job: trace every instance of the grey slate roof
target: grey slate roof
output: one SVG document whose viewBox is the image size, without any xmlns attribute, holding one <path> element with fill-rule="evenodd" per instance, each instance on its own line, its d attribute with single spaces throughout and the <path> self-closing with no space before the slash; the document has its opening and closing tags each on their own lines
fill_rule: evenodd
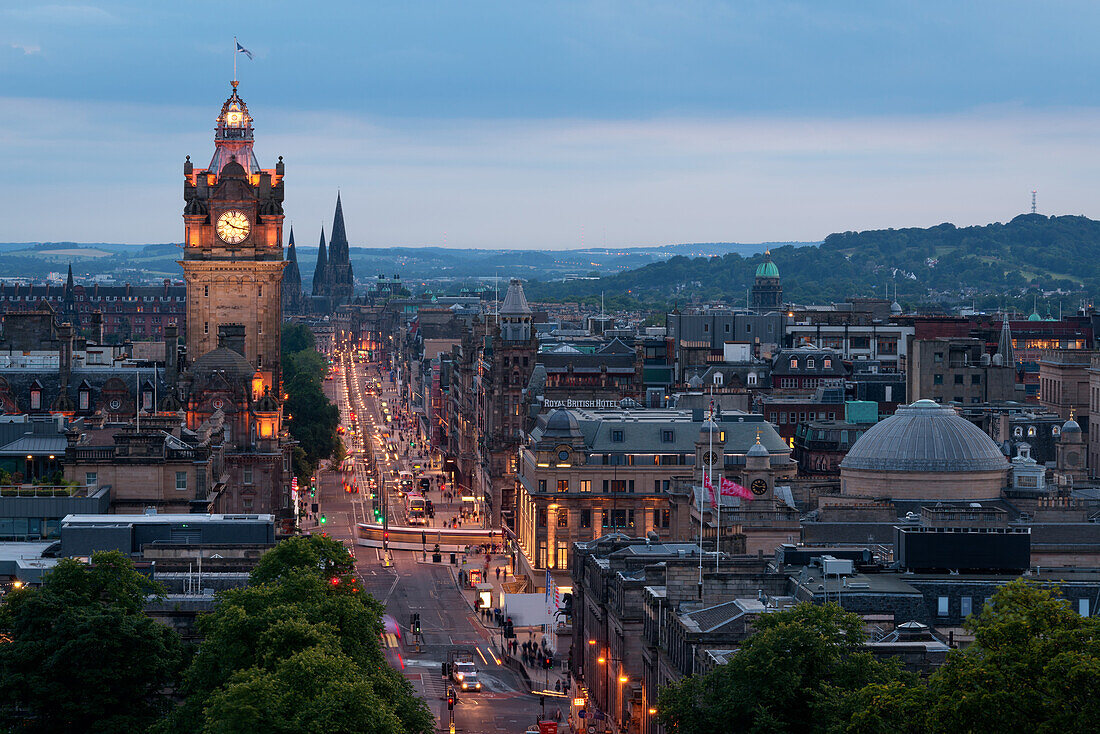
<svg viewBox="0 0 1100 734">
<path fill-rule="evenodd" d="M 970 472 L 1008 469 L 1008 463 L 994 441 L 975 425 L 955 413 L 953 409 L 928 400 L 920 400 L 908 406 L 900 407 L 895 414 L 872 427 L 857 440 L 840 464 L 841 469 L 856 469 L 892 472 L 936 471 L 945 472 Z"/>
<path fill-rule="evenodd" d="M 512 279 L 509 285 L 506 295 L 499 312 L 502 315 L 508 316 L 525 315 L 531 315 L 532 311 L 527 302 L 523 291 L 522 284 L 518 279 Z"/>
</svg>

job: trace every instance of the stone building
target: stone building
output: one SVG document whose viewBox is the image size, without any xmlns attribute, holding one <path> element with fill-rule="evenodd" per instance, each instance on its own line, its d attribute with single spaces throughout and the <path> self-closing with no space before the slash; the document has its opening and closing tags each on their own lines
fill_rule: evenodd
<svg viewBox="0 0 1100 734">
<path fill-rule="evenodd" d="M 991 355 L 986 351 L 984 342 L 976 338 L 941 337 L 932 339 L 917 339 L 910 344 L 907 371 L 907 398 L 911 401 L 926 399 L 941 403 L 953 402 L 963 404 L 1023 400 L 1023 389 L 1017 391 L 1017 373 L 1013 365 L 1005 362 L 1005 356 L 999 353 Z"/>
<path fill-rule="evenodd" d="M 652 531 L 661 539 L 688 540 L 698 536 L 699 516 L 689 514 L 693 498 L 680 498 L 673 489 L 677 485 L 701 486 L 703 466 L 713 473 L 716 485 L 724 475 L 746 482 L 760 501 L 752 509 L 771 507 L 775 479 L 781 466 L 790 471 L 789 449 L 760 415 L 726 413 L 715 417 L 715 423 L 704 423 L 701 414 L 671 410 L 620 409 L 558 409 L 540 416 L 520 454 L 515 532 L 524 555 L 520 564 L 533 578 L 545 570 L 558 571 L 569 567 L 569 549 L 574 542 L 591 540 L 611 531 L 644 538 Z M 723 543 L 734 542 L 738 525 L 732 518 L 723 530 Z M 726 496 L 723 516 L 742 507 Z M 701 442 L 701 431 L 712 425 L 714 434 Z M 707 522 L 712 543 L 715 523 Z M 758 437 L 768 448 L 756 443 Z"/>
<path fill-rule="evenodd" d="M 290 442 L 282 426 L 281 348 L 283 255 L 282 238 L 284 187 L 284 166 L 281 157 L 273 169 L 261 169 L 253 151 L 253 120 L 234 83 L 217 119 L 214 154 L 207 169 L 195 169 L 189 158 L 184 167 L 185 229 L 183 267 L 188 290 L 187 364 L 176 394 L 186 409 L 186 428 L 197 433 L 217 423 L 222 430 L 226 487 L 219 499 L 219 510 L 230 512 L 259 512 L 275 514 L 283 533 L 292 529 Z"/>
<path fill-rule="evenodd" d="M 770 250 L 766 250 L 763 261 L 756 269 L 751 293 L 752 309 L 758 312 L 781 310 L 783 306 L 782 289 L 779 271 L 771 257 Z"/>
</svg>

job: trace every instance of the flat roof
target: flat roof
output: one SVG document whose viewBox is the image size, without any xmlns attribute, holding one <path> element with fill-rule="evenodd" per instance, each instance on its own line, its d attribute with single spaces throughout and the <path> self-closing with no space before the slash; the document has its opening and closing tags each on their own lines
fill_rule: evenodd
<svg viewBox="0 0 1100 734">
<path fill-rule="evenodd" d="M 66 524 L 84 524 L 119 525 L 142 524 L 182 523 L 242 522 L 247 521 L 274 523 L 274 516 L 269 514 L 186 514 L 182 513 L 170 514 L 71 514 L 64 517 L 61 521 Z"/>
</svg>

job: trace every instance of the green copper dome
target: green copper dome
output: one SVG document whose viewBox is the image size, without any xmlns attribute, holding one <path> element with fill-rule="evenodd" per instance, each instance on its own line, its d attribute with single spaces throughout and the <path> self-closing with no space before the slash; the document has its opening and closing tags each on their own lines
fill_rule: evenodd
<svg viewBox="0 0 1100 734">
<path fill-rule="evenodd" d="M 1028 317 L 1028 321 L 1041 321 L 1042 319 L 1040 315 L 1036 312 L 1034 312 Z"/>
<path fill-rule="evenodd" d="M 765 260 L 756 268 L 755 275 L 756 278 L 779 278 L 780 275 L 777 267 L 771 259 L 770 250 L 765 252 Z"/>
</svg>

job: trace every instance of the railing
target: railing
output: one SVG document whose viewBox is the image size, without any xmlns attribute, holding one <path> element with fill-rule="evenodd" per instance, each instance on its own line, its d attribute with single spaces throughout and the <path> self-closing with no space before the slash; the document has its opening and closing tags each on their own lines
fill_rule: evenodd
<svg viewBox="0 0 1100 734">
<path fill-rule="evenodd" d="M 93 493 L 96 488 L 92 488 L 87 485 L 68 486 L 62 485 L 35 485 L 21 484 L 23 485 L 0 486 L 0 497 L 86 497 Z"/>
</svg>

